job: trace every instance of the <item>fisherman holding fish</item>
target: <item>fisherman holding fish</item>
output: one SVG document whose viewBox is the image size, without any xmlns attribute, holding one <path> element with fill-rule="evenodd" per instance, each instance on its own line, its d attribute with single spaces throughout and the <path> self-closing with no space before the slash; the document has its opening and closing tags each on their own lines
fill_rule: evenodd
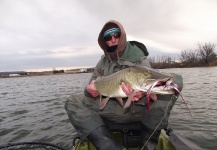
<svg viewBox="0 0 217 150">
<path fill-rule="evenodd" d="M 73 95 L 69 97 L 65 104 L 65 108 L 68 114 L 70 122 L 76 130 L 82 140 L 89 139 L 97 149 L 104 150 L 120 150 L 125 148 L 115 141 L 112 135 L 112 133 L 107 126 L 105 120 L 106 120 L 116 123 L 126 124 L 136 122 L 142 122 L 142 134 L 144 142 L 151 136 L 149 142 L 156 143 L 161 129 L 166 129 L 168 126 L 168 120 L 172 107 L 177 99 L 178 93 L 170 93 L 165 95 L 158 93 L 152 94 L 152 92 L 162 86 L 169 87 L 169 86 L 177 91 L 181 91 L 183 84 L 181 75 L 173 74 L 166 76 L 161 80 L 157 80 L 145 91 L 146 83 L 136 86 L 129 84 L 127 78 L 126 80 L 127 75 L 125 75 L 118 81 L 119 74 L 114 82 L 110 83 L 106 82 L 97 86 L 101 77 L 105 81 L 103 77 L 107 77 L 125 69 L 129 69 L 125 72 L 129 73 L 134 70 L 135 67 L 146 68 L 142 71 L 142 75 L 149 76 L 155 72 L 149 67 L 151 67 L 147 59 L 148 54 L 149 54 L 144 44 L 134 41 L 127 41 L 125 30 L 119 22 L 112 20 L 106 23 L 99 34 L 98 43 L 104 52 L 104 54 L 98 62 L 92 75 L 89 84 L 85 89 L 84 95 Z M 102 99 L 106 101 L 100 108 L 99 103 L 104 101 Z M 101 89 L 105 89 L 104 95 Z M 111 92 L 109 94 L 110 89 L 115 89 Z M 175 83 L 173 87 L 170 82 Z M 121 105 L 128 105 L 125 108 Z M 114 87 L 116 81 L 118 84 Z M 146 107 L 151 104 L 150 108 Z M 102 98 L 106 96 L 106 100 Z M 115 93 L 116 90 L 120 93 Z M 153 76 L 149 78 L 152 80 Z M 143 80 L 142 83 L 147 82 Z"/>
</svg>

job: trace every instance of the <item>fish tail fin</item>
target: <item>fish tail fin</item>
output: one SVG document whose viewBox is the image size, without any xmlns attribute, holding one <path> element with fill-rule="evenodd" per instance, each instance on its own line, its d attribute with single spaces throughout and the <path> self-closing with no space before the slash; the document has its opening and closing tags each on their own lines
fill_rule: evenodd
<svg viewBox="0 0 217 150">
<path fill-rule="evenodd" d="M 106 105 L 110 97 L 106 97 L 106 98 L 101 100 L 99 106 L 100 104 L 100 109 L 102 110 Z"/>
</svg>

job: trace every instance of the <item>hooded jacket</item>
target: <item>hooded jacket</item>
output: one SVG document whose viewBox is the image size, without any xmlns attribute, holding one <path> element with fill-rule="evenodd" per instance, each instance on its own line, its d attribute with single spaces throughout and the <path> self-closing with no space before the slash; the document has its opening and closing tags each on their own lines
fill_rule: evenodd
<svg viewBox="0 0 217 150">
<path fill-rule="evenodd" d="M 151 67 L 147 59 L 148 53 L 147 49 L 146 49 L 144 44 L 134 41 L 127 41 L 125 32 L 121 24 L 117 21 L 111 20 L 104 25 L 99 35 L 98 40 L 99 45 L 105 53 L 101 58 L 97 64 L 90 80 L 90 82 L 95 79 L 99 76 L 106 76 L 125 68 L 137 65 L 147 66 Z M 146 103 L 146 100 L 144 96 L 139 102 L 135 102 L 135 113 L 134 115 L 142 112 L 143 116 L 142 123 L 147 127 L 154 130 L 157 126 L 159 129 L 163 128 L 167 128 L 169 115 L 171 110 L 177 99 L 177 96 L 173 95 L 159 95 L 157 101 L 151 103 L 151 112 L 148 112 L 147 107 L 144 107 Z M 119 40 L 119 43 L 115 52 L 111 54 L 107 52 L 107 46 L 103 38 L 104 32 L 108 29 L 111 24 L 115 25 L 119 27 L 121 31 L 121 36 Z M 127 123 L 125 122 L 120 122 L 120 120 L 124 120 L 125 117 L 117 119 L 117 118 L 110 115 L 115 112 L 119 113 L 123 112 L 126 116 L 130 116 L 130 112 L 126 115 L 122 108 L 123 107 L 117 107 L 113 106 L 114 103 L 111 104 L 111 107 L 107 104 L 108 109 L 104 109 L 103 111 L 99 111 L 99 106 L 95 103 L 89 99 L 85 97 L 85 106 L 90 107 L 96 108 L 94 109 L 90 109 L 95 110 L 105 118 L 114 122 Z M 178 85 L 181 91 L 183 84 L 182 78 L 180 75 L 172 74 L 174 78 L 174 82 Z M 79 113 L 77 108 L 81 108 L 76 106 L 76 115 L 81 114 L 81 119 L 82 121 L 85 115 L 83 115 L 84 110 L 82 108 L 82 113 Z M 85 96 L 93 98 L 88 92 L 87 92 L 85 87 Z M 93 111 L 87 111 L 89 116 L 93 115 Z M 133 119 L 130 121 L 134 121 L 134 117 L 130 117 Z M 86 127 L 81 131 L 86 131 Z M 108 116 L 104 115 L 108 112 Z M 112 57 L 116 55 L 118 57 Z M 143 110 L 140 112 L 140 108 Z M 162 119 L 162 116 L 166 116 Z M 159 126 L 159 121 L 161 123 Z M 91 128 L 92 130 L 92 123 Z M 94 122 L 97 123 L 97 121 Z M 79 126 L 80 128 L 80 123 Z"/>
<path fill-rule="evenodd" d="M 112 21 L 109 21 L 105 24 L 100 32 L 98 37 L 98 41 L 99 45 L 104 52 L 105 55 L 102 56 L 100 60 L 96 65 L 94 73 L 91 79 L 92 80 L 101 75 L 102 76 L 106 76 L 111 74 L 115 72 L 130 66 L 141 65 L 150 66 L 149 62 L 147 60 L 148 52 L 144 44 L 134 41 L 127 41 L 126 34 L 124 29 L 122 25 L 118 22 L 114 20 L 110 20 Z M 119 28 L 121 32 L 121 36 L 120 36 L 118 45 L 116 50 L 112 53 L 107 52 L 108 48 L 108 47 L 103 37 L 104 32 L 113 27 L 117 27 Z"/>
<path fill-rule="evenodd" d="M 94 80 L 99 76 L 106 76 L 125 68 L 129 67 L 130 66 L 141 65 L 150 67 L 150 65 L 147 59 L 148 53 L 148 52 L 144 44 L 140 43 L 136 41 L 132 41 L 128 42 L 127 40 L 125 31 L 123 27 L 119 22 L 112 20 L 106 23 L 99 34 L 98 40 L 99 46 L 103 49 L 104 53 L 101 58 L 97 64 L 91 77 L 89 83 L 93 80 Z M 112 27 L 117 27 L 120 29 L 121 33 L 120 40 L 119 38 L 119 43 L 115 52 L 113 53 L 108 53 L 107 51 L 108 47 L 103 37 L 104 32 Z M 87 92 L 85 87 L 85 92 L 84 92 L 86 96 L 91 97 L 91 95 Z"/>
<path fill-rule="evenodd" d="M 123 52 L 127 44 L 126 35 L 125 31 L 123 27 L 119 22 L 112 20 L 108 22 L 103 26 L 103 27 L 100 33 L 99 34 L 98 41 L 99 45 L 102 49 L 107 57 L 112 58 L 116 58 L 120 56 Z M 121 33 L 120 40 L 119 38 L 119 43 L 115 52 L 111 53 L 107 53 L 108 47 L 103 37 L 103 35 L 105 32 L 107 30 L 113 27 L 118 27 L 120 29 Z"/>
</svg>

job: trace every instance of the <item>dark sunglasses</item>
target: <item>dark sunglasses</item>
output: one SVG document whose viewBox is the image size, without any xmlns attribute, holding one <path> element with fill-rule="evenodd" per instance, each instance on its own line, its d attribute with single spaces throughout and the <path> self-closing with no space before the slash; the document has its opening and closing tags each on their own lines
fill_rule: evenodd
<svg viewBox="0 0 217 150">
<path fill-rule="evenodd" d="M 112 36 L 115 36 L 113 37 L 117 39 L 118 37 L 119 39 L 121 34 L 119 32 L 115 32 L 113 33 L 112 33 L 108 35 L 105 37 L 104 38 L 105 41 L 110 41 L 112 38 Z"/>
</svg>

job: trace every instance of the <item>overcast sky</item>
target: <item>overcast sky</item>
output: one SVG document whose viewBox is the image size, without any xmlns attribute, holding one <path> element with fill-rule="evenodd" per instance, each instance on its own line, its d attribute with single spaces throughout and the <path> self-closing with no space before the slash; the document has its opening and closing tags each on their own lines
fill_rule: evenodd
<svg viewBox="0 0 217 150">
<path fill-rule="evenodd" d="M 192 1 L 186 0 L 111 0 L 107 1 L 103 0 L 0 0 L 0 72 L 5 71 L 35 71 L 72 68 L 81 67 L 94 67 L 103 53 L 98 44 L 97 40 L 99 32 L 105 23 L 110 20 L 116 20 L 122 23 L 126 31 L 128 40 L 137 40 L 144 43 L 148 49 L 151 56 L 159 56 L 163 53 L 173 54 L 178 56 L 182 50 L 190 49 L 194 49 L 198 42 L 206 43 L 208 42 L 217 44 L 217 0 L 196 0 Z"/>
</svg>

